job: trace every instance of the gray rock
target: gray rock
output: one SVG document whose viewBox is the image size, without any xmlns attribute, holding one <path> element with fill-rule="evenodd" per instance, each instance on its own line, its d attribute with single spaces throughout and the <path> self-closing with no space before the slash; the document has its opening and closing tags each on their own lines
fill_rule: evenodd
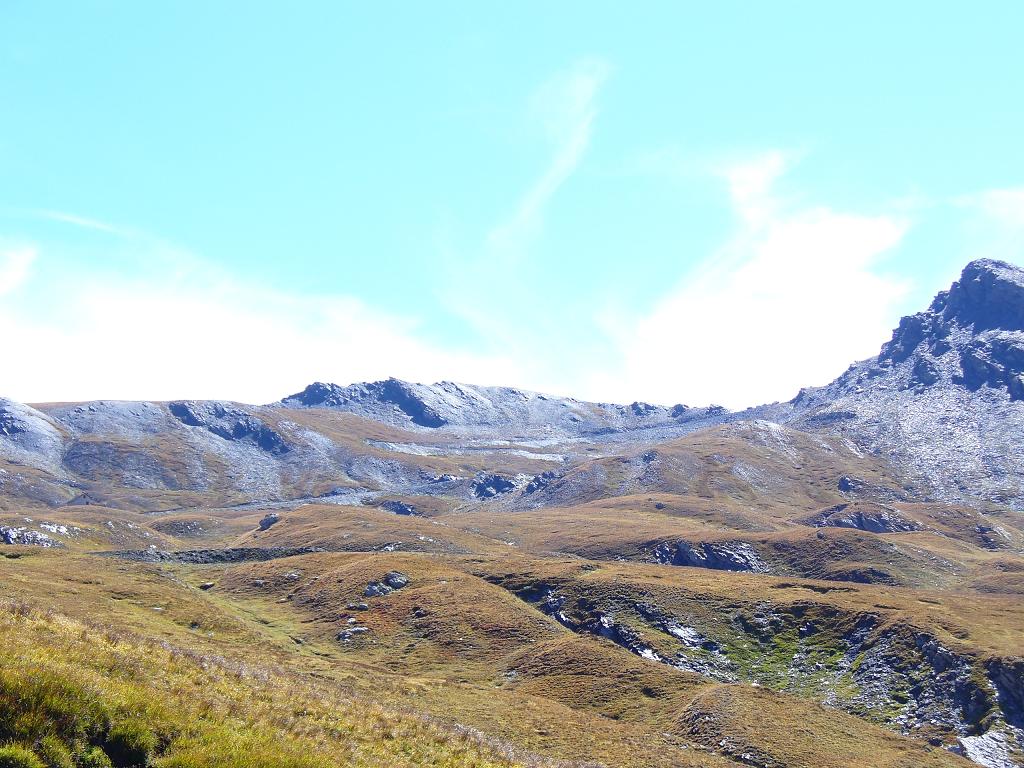
<svg viewBox="0 0 1024 768">
<path fill-rule="evenodd" d="M 378 597 L 390 594 L 393 590 L 392 588 L 378 581 L 369 582 L 363 593 L 364 597 Z"/>
<path fill-rule="evenodd" d="M 493 474 L 481 473 L 472 481 L 471 486 L 472 492 L 475 497 L 481 499 L 486 499 L 495 497 L 515 490 L 516 486 L 513 480 L 497 474 Z"/>
<path fill-rule="evenodd" d="M 367 627 L 361 626 L 353 626 L 339 632 L 336 636 L 336 639 L 340 642 L 349 642 L 353 639 L 369 631 Z"/>
<path fill-rule="evenodd" d="M 363 593 L 367 597 L 377 597 L 389 594 L 393 591 L 404 588 L 409 582 L 409 577 L 401 572 L 391 571 L 386 574 L 382 579 L 369 582 Z"/>
</svg>

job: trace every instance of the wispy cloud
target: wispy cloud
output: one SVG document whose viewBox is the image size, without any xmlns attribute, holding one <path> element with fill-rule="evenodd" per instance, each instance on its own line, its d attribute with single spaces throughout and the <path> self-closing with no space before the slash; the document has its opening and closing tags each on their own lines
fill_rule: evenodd
<svg viewBox="0 0 1024 768">
<path fill-rule="evenodd" d="M 456 247 L 447 241 L 439 248 L 449 266 L 444 296 L 448 309 L 463 321 L 482 342 L 519 360 L 528 368 L 527 380 L 532 387 L 548 382 L 558 386 L 558 379 L 542 360 L 537 360 L 538 338 L 547 338 L 552 320 L 546 313 L 531 311 L 531 285 L 542 268 L 535 260 L 543 241 L 545 226 L 552 200 L 583 164 L 594 134 L 600 92 L 612 69 L 609 63 L 599 58 L 586 58 L 555 74 L 539 85 L 529 97 L 524 114 L 527 135 L 541 136 L 549 152 L 548 161 L 540 168 L 537 178 L 509 205 L 509 213 L 494 224 L 476 243 Z"/>
<path fill-rule="evenodd" d="M 558 73 L 540 86 L 532 96 L 529 109 L 532 118 L 543 130 L 554 149 L 550 162 L 538 179 L 522 196 L 510 217 L 492 229 L 486 239 L 486 259 L 509 263 L 523 257 L 531 239 L 538 235 L 542 225 L 545 208 L 558 190 L 578 167 L 590 144 L 593 126 L 597 113 L 596 98 L 610 71 L 609 65 L 601 59 L 587 59 L 578 62 L 566 71 Z"/>
<path fill-rule="evenodd" d="M 135 234 L 131 231 L 99 220 L 62 211 L 48 210 L 39 210 L 32 213 L 49 220 L 70 224 L 82 228 L 120 236 L 129 236 Z"/>
</svg>

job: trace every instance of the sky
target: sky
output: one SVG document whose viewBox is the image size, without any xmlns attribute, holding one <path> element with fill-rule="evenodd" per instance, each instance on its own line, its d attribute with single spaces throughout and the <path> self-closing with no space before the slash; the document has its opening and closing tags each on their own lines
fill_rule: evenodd
<svg viewBox="0 0 1024 768">
<path fill-rule="evenodd" d="M 273 402 L 315 381 L 349 382 L 386 378 L 514 386 L 590 400 L 739 407 L 792 398 L 802 386 L 826 384 L 854 361 L 875 355 L 902 315 L 921 310 L 972 258 L 991 257 L 1024 264 L 1024 52 L 1021 2 L 703 3 L 517 3 L 175 2 L 0 0 L 0 333 L 4 350 L 0 394 L 28 402 L 98 399 L 220 398 L 254 403 Z"/>
</svg>

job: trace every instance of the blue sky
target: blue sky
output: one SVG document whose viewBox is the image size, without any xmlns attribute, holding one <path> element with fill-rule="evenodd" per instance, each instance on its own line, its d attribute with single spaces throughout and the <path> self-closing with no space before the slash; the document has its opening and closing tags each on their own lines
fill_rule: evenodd
<svg viewBox="0 0 1024 768">
<path fill-rule="evenodd" d="M 293 7 L 235 2 L 75 2 L 0 0 L 0 322 L 7 353 L 2 393 L 23 400 L 218 397 L 265 403 L 317 379 L 346 382 L 384 377 L 516 385 L 590 399 L 741 406 L 793 396 L 801 385 L 826 383 L 853 361 L 875 353 L 901 315 L 919 309 L 974 256 L 1024 259 L 1024 58 L 1019 41 L 1024 5 L 1006 3 L 648 3 L 295 3 Z"/>
</svg>

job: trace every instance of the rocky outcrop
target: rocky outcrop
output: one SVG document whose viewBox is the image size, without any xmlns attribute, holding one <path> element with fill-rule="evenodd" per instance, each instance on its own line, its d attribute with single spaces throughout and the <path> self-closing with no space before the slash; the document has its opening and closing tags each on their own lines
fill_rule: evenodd
<svg viewBox="0 0 1024 768">
<path fill-rule="evenodd" d="M 261 531 L 266 531 L 280 520 L 280 516 L 276 513 L 271 512 L 265 515 L 260 521 L 257 528 Z"/>
<path fill-rule="evenodd" d="M 420 514 L 415 506 L 398 500 L 386 500 L 380 503 L 380 507 L 385 510 L 394 514 L 404 516 L 416 516 Z"/>
<path fill-rule="evenodd" d="M 677 566 L 688 566 L 730 571 L 744 571 L 762 573 L 767 573 L 771 570 L 752 545 L 746 542 L 731 541 L 702 542 L 694 544 L 685 541 L 681 541 L 674 544 L 661 543 L 654 550 L 654 558 L 657 562 Z"/>
<path fill-rule="evenodd" d="M 369 582 L 363 593 L 364 597 L 380 597 L 405 587 L 409 584 L 409 578 L 406 574 L 396 571 L 390 571 L 382 579 Z"/>
<path fill-rule="evenodd" d="M 303 391 L 285 398 L 281 404 L 291 407 L 312 407 L 333 408 L 358 412 L 366 408 L 371 414 L 375 410 L 383 410 L 406 419 L 414 425 L 430 428 L 438 428 L 447 424 L 446 419 L 429 403 L 421 390 L 423 385 L 415 385 L 393 378 L 386 380 L 343 387 L 333 384 L 317 382 L 306 387 Z"/>
<path fill-rule="evenodd" d="M 282 436 L 251 414 L 239 408 L 219 402 L 197 401 L 177 401 L 169 404 L 168 409 L 179 421 L 188 426 L 204 428 L 213 434 L 225 440 L 251 444 L 272 455 L 279 456 L 289 451 L 290 447 Z"/>
<path fill-rule="evenodd" d="M 1024 728 L 1024 659 L 1005 659 L 995 658 L 989 660 L 985 665 L 988 676 L 994 686 L 999 706 L 1007 723 L 1018 728 Z"/>
<path fill-rule="evenodd" d="M 36 546 L 46 548 L 59 548 L 65 546 L 61 542 L 42 532 L 30 528 L 0 525 L 0 544 L 13 545 Z"/>
<path fill-rule="evenodd" d="M 479 499 L 487 499 L 511 492 L 516 489 L 516 483 L 511 479 L 497 474 L 481 473 L 475 477 L 471 483 L 471 489 L 473 496 Z"/>
<path fill-rule="evenodd" d="M 523 487 L 523 493 L 529 495 L 545 489 L 559 477 L 554 471 L 547 471 L 535 476 Z"/>
<path fill-rule="evenodd" d="M 513 586 L 516 595 L 576 633 L 604 637 L 643 658 L 725 682 L 746 682 L 816 698 L 831 707 L 879 722 L 896 731 L 925 739 L 967 756 L 990 768 L 1012 768 L 1024 757 L 1024 732 L 1019 728 L 1024 711 L 1024 661 L 1017 659 L 984 659 L 942 642 L 934 635 L 906 623 L 890 621 L 873 612 L 850 612 L 812 602 L 783 604 L 760 601 L 739 605 L 731 599 L 712 611 L 701 599 L 694 613 L 662 608 L 652 596 L 629 605 L 619 595 L 587 590 L 583 584 L 537 583 Z"/>
<path fill-rule="evenodd" d="M 896 533 L 922 530 L 922 526 L 894 508 L 875 504 L 856 504 L 844 503 L 827 508 L 805 519 L 803 523 L 816 527 L 834 527 L 851 528 L 874 533 Z"/>
<path fill-rule="evenodd" d="M 950 380 L 973 391 L 985 386 L 1005 390 L 1014 401 L 1024 397 L 1024 272 L 1004 262 L 980 260 L 969 264 L 949 291 L 939 293 L 927 311 L 902 319 L 891 340 L 883 347 L 878 359 L 880 363 L 898 364 L 911 358 L 913 363 L 906 385 L 910 387 L 929 387 L 941 382 L 944 368 L 950 368 Z"/>
</svg>

